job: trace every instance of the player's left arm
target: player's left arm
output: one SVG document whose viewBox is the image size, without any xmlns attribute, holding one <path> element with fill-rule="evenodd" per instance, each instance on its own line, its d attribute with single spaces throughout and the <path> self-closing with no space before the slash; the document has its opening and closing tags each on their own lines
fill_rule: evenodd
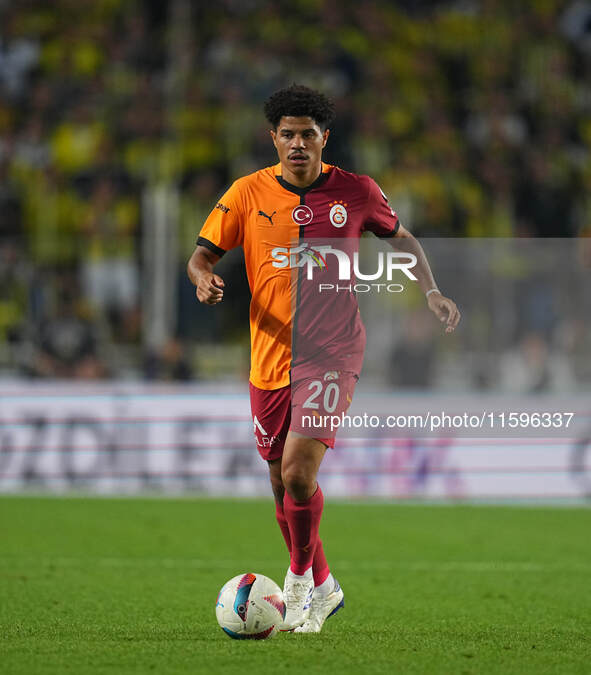
<svg viewBox="0 0 591 675">
<path fill-rule="evenodd" d="M 405 228 L 400 223 L 395 235 L 388 240 L 392 247 L 400 251 L 413 254 L 416 258 L 417 262 L 413 272 L 417 278 L 419 286 L 426 296 L 428 307 L 438 317 L 440 321 L 445 323 L 445 333 L 452 333 L 459 322 L 461 315 L 454 301 L 442 294 L 438 288 L 425 253 L 421 245 L 413 235 Z"/>
</svg>

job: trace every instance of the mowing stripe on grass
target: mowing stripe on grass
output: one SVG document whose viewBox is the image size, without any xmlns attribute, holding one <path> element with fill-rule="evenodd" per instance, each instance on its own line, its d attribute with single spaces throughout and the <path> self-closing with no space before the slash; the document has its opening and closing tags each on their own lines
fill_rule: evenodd
<svg viewBox="0 0 591 675">
<path fill-rule="evenodd" d="M 450 561 L 444 562 L 422 561 L 369 561 L 333 560 L 330 565 L 335 569 L 360 570 L 383 570 L 394 569 L 431 572 L 499 572 L 503 573 L 524 572 L 568 572 L 591 573 L 591 564 L 575 564 L 508 561 Z M 16 565 L 39 566 L 62 566 L 83 567 L 88 565 L 110 567 L 126 567 L 199 568 L 236 569 L 242 564 L 235 560 L 219 560 L 192 558 L 141 558 L 119 557 L 25 557 L 15 556 L 0 558 L 0 566 L 9 567 Z M 262 569 L 283 565 L 285 560 L 261 560 L 249 561 L 248 569 Z"/>
</svg>

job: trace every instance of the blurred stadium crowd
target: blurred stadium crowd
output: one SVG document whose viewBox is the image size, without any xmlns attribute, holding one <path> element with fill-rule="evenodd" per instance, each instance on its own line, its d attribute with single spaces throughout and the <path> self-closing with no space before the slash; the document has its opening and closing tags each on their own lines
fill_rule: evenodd
<svg viewBox="0 0 591 675">
<path fill-rule="evenodd" d="M 218 196 L 233 178 L 276 161 L 261 111 L 263 99 L 276 89 L 294 81 L 323 89 L 336 101 L 338 114 L 325 159 L 352 171 L 370 174 L 378 181 L 406 225 L 419 236 L 466 237 L 570 237 L 591 235 L 591 3 L 579 0 L 514 3 L 507 0 L 458 0 L 454 2 L 355 0 L 220 0 L 216 3 L 144 0 L 0 0 L 0 374 L 79 378 L 137 376 L 158 379 L 187 379 L 201 375 L 193 344 L 218 340 L 247 346 L 248 291 L 238 258 L 225 271 L 238 289 L 225 309 L 214 314 L 198 306 L 183 271 L 202 223 Z M 142 260 L 146 193 L 162 184 L 177 194 L 178 272 L 176 326 L 164 344 L 146 345 L 142 312 L 142 279 L 151 273 Z M 235 369 L 243 374 L 248 365 L 239 360 Z"/>
</svg>

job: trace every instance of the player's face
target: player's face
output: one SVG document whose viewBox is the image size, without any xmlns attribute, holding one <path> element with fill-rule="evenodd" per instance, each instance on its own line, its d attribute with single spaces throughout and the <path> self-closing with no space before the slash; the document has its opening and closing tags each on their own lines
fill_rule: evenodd
<svg viewBox="0 0 591 675">
<path fill-rule="evenodd" d="M 312 183 L 318 176 L 320 170 L 322 151 L 326 144 L 329 133 L 328 129 L 323 131 L 317 123 L 310 117 L 302 117 L 282 116 L 276 130 L 271 130 L 271 135 L 276 148 L 285 178 L 291 182 L 301 183 L 309 179 Z"/>
</svg>

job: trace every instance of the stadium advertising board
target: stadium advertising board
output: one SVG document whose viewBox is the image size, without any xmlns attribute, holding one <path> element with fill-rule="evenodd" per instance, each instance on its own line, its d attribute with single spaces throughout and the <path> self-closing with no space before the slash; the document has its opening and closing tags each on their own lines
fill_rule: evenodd
<svg viewBox="0 0 591 675">
<path fill-rule="evenodd" d="M 6 383 L 2 385 L 0 416 L 0 491 L 7 493 L 26 491 L 70 492 L 77 491 L 102 494 L 185 493 L 204 495 L 268 495 L 268 470 L 256 452 L 248 399 L 242 387 L 173 386 L 169 387 L 108 383 L 97 386 L 51 383 L 44 384 Z M 363 437 L 339 436 L 335 449 L 328 452 L 322 468 L 323 489 L 330 496 L 347 498 L 428 499 L 459 500 L 581 499 L 591 494 L 591 445 L 584 433 L 506 438 L 481 434 L 476 438 L 451 430 L 430 434 L 393 434 L 370 428 Z M 427 393 L 413 397 L 415 405 L 404 407 L 401 396 L 390 395 L 381 397 L 399 417 L 418 407 L 435 410 L 441 400 Z M 472 395 L 471 407 L 492 408 L 491 397 Z M 449 411 L 467 401 L 449 401 Z M 361 394 L 358 405 L 363 407 L 367 402 Z"/>
</svg>

